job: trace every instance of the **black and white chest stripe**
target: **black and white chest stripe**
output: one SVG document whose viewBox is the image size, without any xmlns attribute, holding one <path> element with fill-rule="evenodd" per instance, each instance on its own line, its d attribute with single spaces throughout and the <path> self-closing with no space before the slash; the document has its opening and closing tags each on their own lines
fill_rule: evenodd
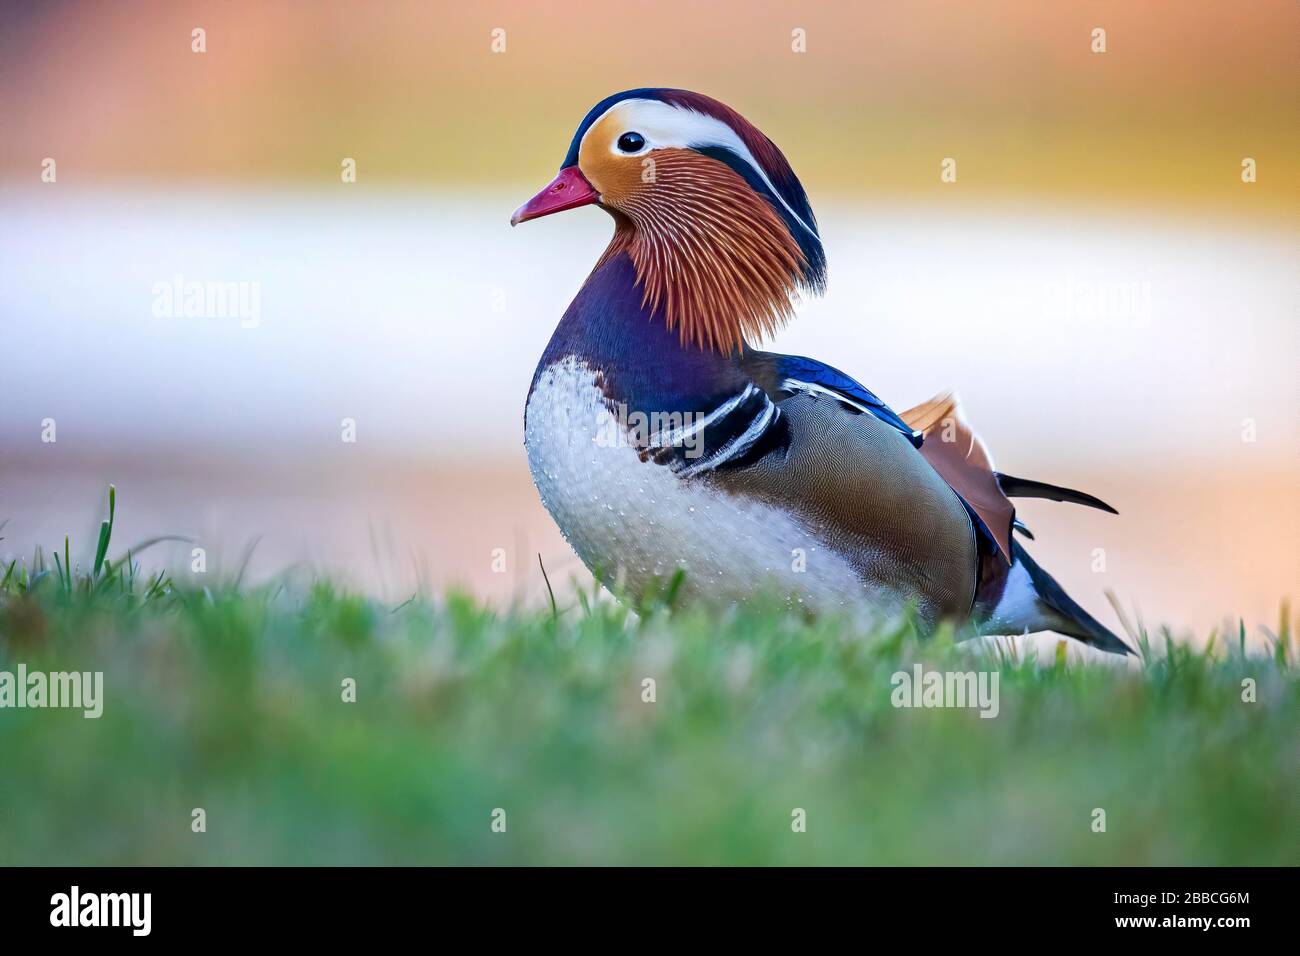
<svg viewBox="0 0 1300 956">
<path fill-rule="evenodd" d="M 667 466 L 679 476 L 689 477 L 708 472 L 741 468 L 753 463 L 771 452 L 788 448 L 790 437 L 788 421 L 779 408 L 762 389 L 751 383 L 712 409 L 672 426 L 651 431 L 640 444 L 641 458 Z"/>
</svg>

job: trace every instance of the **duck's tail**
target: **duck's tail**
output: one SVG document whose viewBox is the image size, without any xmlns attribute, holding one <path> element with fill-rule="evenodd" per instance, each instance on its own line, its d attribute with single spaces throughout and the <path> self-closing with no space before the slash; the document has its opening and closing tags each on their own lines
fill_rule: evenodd
<svg viewBox="0 0 1300 956">
<path fill-rule="evenodd" d="M 1020 478 L 995 471 L 991 454 L 962 415 L 956 396 L 951 391 L 901 413 L 903 422 L 924 434 L 920 452 L 966 504 L 998 551 L 988 556 L 995 573 L 982 578 L 992 592 L 985 602 L 977 592 L 977 613 L 982 634 L 1019 634 L 1050 630 L 1070 636 L 1098 649 L 1119 654 L 1133 654 L 1128 645 L 1088 614 L 1027 553 L 1013 535 L 1015 531 L 1033 538 L 1016 516 L 1011 497 L 1033 497 L 1074 503 L 1117 514 L 1114 508 L 1092 495 L 1042 482 Z M 1003 584 L 1000 595 L 996 591 L 998 582 Z"/>
<path fill-rule="evenodd" d="M 1000 600 L 979 626 L 981 633 L 993 635 L 1019 634 L 1050 630 L 1072 637 L 1100 650 L 1122 655 L 1135 653 L 1128 645 L 1094 618 L 1067 594 L 1059 584 L 1031 558 L 1018 541 L 1012 541 L 1013 560 Z"/>
</svg>

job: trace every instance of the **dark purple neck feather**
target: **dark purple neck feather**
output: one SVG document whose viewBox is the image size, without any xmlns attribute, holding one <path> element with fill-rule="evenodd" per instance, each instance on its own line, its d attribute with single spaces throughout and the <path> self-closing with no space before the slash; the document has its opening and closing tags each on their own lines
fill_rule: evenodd
<svg viewBox="0 0 1300 956">
<path fill-rule="evenodd" d="M 682 344 L 678 331 L 669 330 L 663 316 L 644 307 L 631 258 L 625 252 L 609 257 L 593 271 L 557 326 L 534 374 L 533 386 L 545 368 L 571 355 L 601 372 L 607 399 L 626 404 L 631 410 L 695 412 L 709 410 L 748 381 L 738 366 L 738 357 Z"/>
</svg>

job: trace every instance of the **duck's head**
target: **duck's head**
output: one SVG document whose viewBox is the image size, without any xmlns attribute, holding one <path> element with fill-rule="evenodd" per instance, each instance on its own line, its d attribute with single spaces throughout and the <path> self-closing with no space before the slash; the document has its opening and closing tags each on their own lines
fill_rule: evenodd
<svg viewBox="0 0 1300 956">
<path fill-rule="evenodd" d="M 780 149 L 733 109 L 707 96 L 682 90 L 645 88 L 614 94 L 594 106 L 578 126 L 556 179 L 514 213 L 511 225 L 592 203 L 601 206 L 616 219 L 616 234 L 602 261 L 625 251 L 631 259 L 647 306 L 680 332 L 683 343 L 725 352 L 741 347 L 747 337 L 773 333 L 792 313 L 792 297 L 797 291 L 820 292 L 825 284 L 825 259 L 813 213 L 803 188 Z"/>
</svg>

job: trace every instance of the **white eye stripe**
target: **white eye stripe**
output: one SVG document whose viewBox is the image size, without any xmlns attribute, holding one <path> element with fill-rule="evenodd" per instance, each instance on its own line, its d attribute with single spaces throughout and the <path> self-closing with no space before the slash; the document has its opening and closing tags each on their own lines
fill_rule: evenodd
<svg viewBox="0 0 1300 956">
<path fill-rule="evenodd" d="M 743 141 L 731 127 L 717 119 L 686 108 L 675 107 L 661 101 L 645 99 L 628 99 L 615 104 L 590 125 L 582 140 L 583 145 L 595 127 L 610 118 L 622 127 L 611 140 L 610 152 L 620 156 L 639 155 L 625 153 L 618 149 L 617 140 L 624 132 L 635 131 L 646 139 L 644 152 L 654 148 L 697 148 L 703 146 L 725 147 L 746 162 L 771 193 L 797 223 L 813 237 L 818 238 L 816 233 L 789 204 L 775 187 Z"/>
</svg>

